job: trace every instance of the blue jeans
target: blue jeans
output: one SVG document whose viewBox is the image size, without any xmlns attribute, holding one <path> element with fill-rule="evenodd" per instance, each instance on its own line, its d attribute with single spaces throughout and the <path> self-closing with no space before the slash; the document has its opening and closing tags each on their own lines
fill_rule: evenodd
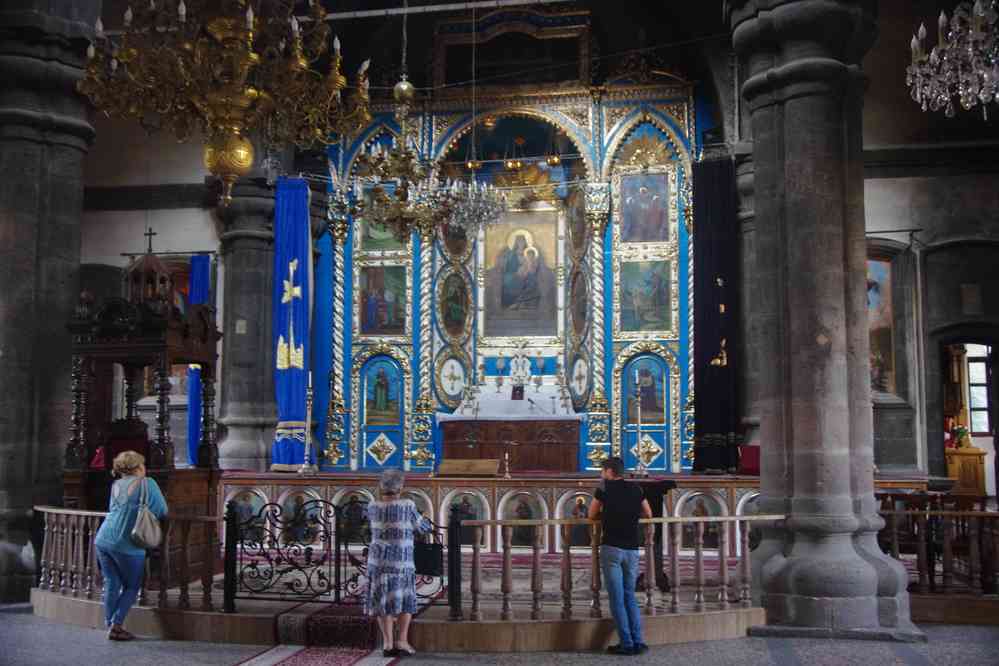
<svg viewBox="0 0 999 666">
<path fill-rule="evenodd" d="M 143 578 L 145 555 L 130 555 L 97 547 L 97 554 L 101 571 L 105 581 L 104 596 L 105 619 L 107 626 L 123 625 L 126 616 L 138 596 Z"/>
<path fill-rule="evenodd" d="M 639 571 L 639 550 L 630 550 L 604 545 L 600 547 L 601 566 L 611 611 L 618 633 L 621 647 L 627 649 L 643 644 L 641 620 L 639 605 L 635 593 L 635 587 Z"/>
</svg>

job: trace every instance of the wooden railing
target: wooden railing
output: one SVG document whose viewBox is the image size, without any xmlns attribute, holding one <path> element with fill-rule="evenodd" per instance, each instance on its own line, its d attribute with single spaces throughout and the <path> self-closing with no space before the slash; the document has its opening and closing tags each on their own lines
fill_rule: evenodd
<svg viewBox="0 0 999 666">
<path fill-rule="evenodd" d="M 752 516 L 700 517 L 665 517 L 640 520 L 645 534 L 643 572 L 644 614 L 653 615 L 661 608 L 671 613 L 682 612 L 681 586 L 693 592 L 690 601 L 695 613 L 710 609 L 729 609 L 732 605 L 751 607 L 749 523 L 760 521 L 770 522 L 784 520 L 784 515 L 757 515 Z M 485 528 L 499 528 L 502 546 L 501 595 L 499 619 L 507 621 L 514 619 L 512 603 L 513 583 L 513 528 L 533 527 L 530 591 L 532 596 L 530 616 L 532 620 L 541 619 L 544 611 L 542 602 L 543 590 L 542 556 L 545 535 L 553 525 L 561 531 L 560 618 L 568 620 L 574 617 L 572 563 L 574 558 L 569 530 L 574 526 L 588 526 L 590 531 L 590 557 L 589 618 L 602 618 L 601 602 L 600 523 L 583 519 L 510 520 L 464 520 L 449 530 L 450 542 L 455 542 L 461 528 L 473 529 L 470 581 L 471 603 L 469 617 L 472 621 L 483 621 L 482 600 L 482 554 L 483 532 Z M 658 525 L 667 532 L 663 545 L 669 544 L 669 588 L 657 603 L 655 589 L 657 580 L 654 529 Z M 457 573 L 458 581 L 449 580 L 451 620 L 464 620 L 460 589 L 460 548 L 453 548 L 449 542 L 449 555 L 456 553 L 449 566 L 453 579 Z M 717 580 L 709 594 L 705 555 L 704 534 L 708 524 L 720 524 L 717 547 L 709 549 L 717 552 L 717 562 L 713 563 L 717 568 Z M 694 571 L 692 580 L 682 581 L 681 560 L 683 556 L 682 535 L 684 525 L 694 525 L 693 557 Z M 738 575 L 733 582 L 730 572 L 729 528 L 734 522 L 739 526 Z"/>
<path fill-rule="evenodd" d="M 999 594 L 999 512 L 972 511 L 903 510 L 880 512 L 886 523 L 880 539 L 883 548 L 895 558 L 903 561 L 915 559 L 916 567 L 910 587 L 912 591 L 922 593 L 967 593 L 978 595 L 985 593 Z"/>
<path fill-rule="evenodd" d="M 141 607 L 150 605 L 150 592 L 156 590 L 156 607 L 192 609 L 190 583 L 200 583 L 201 598 L 198 610 L 209 611 L 215 610 L 212 596 L 213 580 L 220 561 L 218 535 L 222 519 L 208 516 L 172 516 L 161 521 L 164 537 L 160 547 L 149 551 L 144 579 L 138 602 Z M 103 582 L 94 544 L 94 538 L 107 513 L 36 505 L 34 510 L 44 517 L 44 538 L 38 588 L 65 596 L 89 599 L 101 599 Z M 173 602 L 168 592 L 172 588 L 177 591 Z"/>
</svg>

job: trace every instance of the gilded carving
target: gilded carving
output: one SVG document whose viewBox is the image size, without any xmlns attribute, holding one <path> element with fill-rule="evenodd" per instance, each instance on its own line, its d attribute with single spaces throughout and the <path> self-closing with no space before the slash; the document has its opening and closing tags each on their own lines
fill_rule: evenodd
<svg viewBox="0 0 999 666">
<path fill-rule="evenodd" d="M 670 389 L 669 393 L 670 411 L 670 427 L 671 469 L 676 470 L 680 469 L 681 454 L 680 423 L 680 390 L 681 370 L 674 355 L 663 345 L 657 342 L 644 340 L 633 343 L 624 349 L 617 355 L 612 373 L 614 390 L 612 411 L 614 422 L 617 426 L 612 431 L 612 439 L 615 455 L 621 455 L 621 426 L 623 422 L 621 389 L 623 368 L 633 357 L 643 354 L 653 354 L 664 360 L 669 368 Z"/>
<path fill-rule="evenodd" d="M 403 373 L 402 394 L 404 415 L 410 411 L 409 388 L 411 384 L 411 366 L 409 354 L 399 347 L 385 342 L 380 342 L 366 346 L 353 357 L 351 375 L 351 395 L 355 397 L 352 404 L 351 419 L 351 431 L 350 446 L 352 463 L 360 463 L 359 453 L 361 428 L 359 427 L 361 412 L 360 372 L 367 361 L 375 356 L 384 355 L 394 359 L 399 365 Z M 404 447 L 408 450 L 409 432 L 408 419 L 403 418 L 403 437 Z"/>
</svg>

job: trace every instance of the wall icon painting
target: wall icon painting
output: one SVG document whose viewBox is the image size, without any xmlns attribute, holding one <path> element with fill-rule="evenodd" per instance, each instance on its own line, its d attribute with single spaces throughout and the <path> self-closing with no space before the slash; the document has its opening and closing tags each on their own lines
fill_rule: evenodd
<svg viewBox="0 0 999 666">
<path fill-rule="evenodd" d="M 485 336 L 553 336 L 557 334 L 557 296 L 555 271 L 557 267 L 556 240 L 557 235 L 556 216 L 554 212 L 511 213 L 505 222 L 488 228 L 486 232 L 485 326 Z"/>
<path fill-rule="evenodd" d="M 407 315 L 406 270 L 405 266 L 369 266 L 361 269 L 360 276 L 360 295 L 361 333 L 365 335 L 402 335 L 405 331 L 405 323 Z"/>
<path fill-rule="evenodd" d="M 620 283 L 618 296 L 620 304 L 620 330 L 625 332 L 668 331 L 672 328 L 671 280 L 671 262 L 666 260 L 652 261 L 623 262 L 620 267 Z"/>
<path fill-rule="evenodd" d="M 669 219 L 668 215 L 669 187 L 667 174 L 633 174 L 621 178 L 621 241 L 626 243 L 631 242 L 665 242 L 669 240 Z"/>
<path fill-rule="evenodd" d="M 376 360 L 367 365 L 365 371 L 365 423 L 369 425 L 396 425 L 399 421 L 400 404 L 399 406 L 400 392 L 399 370 L 393 362 L 386 360 Z"/>
</svg>

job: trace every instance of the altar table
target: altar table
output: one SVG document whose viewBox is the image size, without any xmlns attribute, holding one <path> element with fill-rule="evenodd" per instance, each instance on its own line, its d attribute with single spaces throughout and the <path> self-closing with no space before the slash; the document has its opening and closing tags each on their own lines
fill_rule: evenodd
<svg viewBox="0 0 999 666">
<path fill-rule="evenodd" d="M 510 470 L 514 472 L 527 472 L 538 471 L 575 473 L 578 469 L 578 458 L 580 431 L 580 420 L 569 418 L 534 418 L 502 419 L 495 417 L 477 418 L 452 416 L 441 423 L 443 452 L 443 460 L 468 459 L 504 459 L 504 454 L 509 453 Z"/>
</svg>

